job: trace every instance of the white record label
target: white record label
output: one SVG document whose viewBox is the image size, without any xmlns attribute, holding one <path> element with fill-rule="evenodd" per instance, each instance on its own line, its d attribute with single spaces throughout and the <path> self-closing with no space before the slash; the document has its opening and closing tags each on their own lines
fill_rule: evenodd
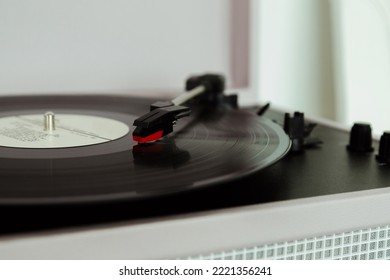
<svg viewBox="0 0 390 280">
<path fill-rule="evenodd" d="M 51 112 L 49 122 L 46 114 L 20 115 L 0 118 L 0 146 L 19 148 L 33 148 L 37 149 L 44 148 L 58 148 L 75 147 L 99 144 L 123 137 L 129 132 L 129 128 L 125 123 L 115 120 L 107 118 L 87 115 L 61 114 L 55 115 Z"/>
</svg>

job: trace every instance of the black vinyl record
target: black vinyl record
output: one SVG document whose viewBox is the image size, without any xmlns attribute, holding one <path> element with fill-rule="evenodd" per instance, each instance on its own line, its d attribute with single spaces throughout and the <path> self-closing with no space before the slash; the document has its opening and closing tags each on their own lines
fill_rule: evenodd
<svg viewBox="0 0 390 280">
<path fill-rule="evenodd" d="M 80 95 L 34 96 L 2 97 L 0 104 L 0 118 L 24 114 L 42 114 L 48 111 L 60 113 L 103 117 L 119 121 L 131 128 L 125 136 L 99 144 L 76 147 L 70 147 L 39 149 L 0 146 L 0 205 L 33 205 L 85 203 L 96 202 L 110 202 L 151 198 L 202 188 L 210 187 L 251 174 L 276 162 L 286 154 L 290 147 L 290 140 L 281 127 L 270 120 L 243 109 L 230 109 L 202 116 L 195 120 L 190 118 L 179 121 L 174 133 L 153 143 L 138 144 L 132 140 L 131 133 L 134 119 L 148 111 L 151 100 L 119 96 Z"/>
</svg>

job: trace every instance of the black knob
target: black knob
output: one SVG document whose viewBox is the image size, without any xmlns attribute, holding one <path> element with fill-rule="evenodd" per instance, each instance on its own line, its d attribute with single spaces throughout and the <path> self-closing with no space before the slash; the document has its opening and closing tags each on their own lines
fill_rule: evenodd
<svg viewBox="0 0 390 280">
<path fill-rule="evenodd" d="M 390 163 L 390 131 L 385 131 L 382 135 L 380 139 L 379 147 L 379 151 L 377 155 L 376 156 L 377 160 L 381 163 Z"/>
<path fill-rule="evenodd" d="M 289 116 L 291 115 L 287 113 L 285 114 L 284 123 L 284 130 L 286 134 L 290 137 L 292 143 L 291 147 L 291 151 L 298 152 L 303 151 L 304 149 L 305 126 L 304 119 L 304 114 L 300 112 L 294 112 L 294 116 Z"/>
<path fill-rule="evenodd" d="M 350 137 L 349 146 L 348 144 L 347 148 L 349 151 L 366 153 L 367 152 L 373 152 L 372 141 L 371 127 L 369 124 L 365 123 L 355 123 L 352 128 L 350 133 Z"/>
</svg>

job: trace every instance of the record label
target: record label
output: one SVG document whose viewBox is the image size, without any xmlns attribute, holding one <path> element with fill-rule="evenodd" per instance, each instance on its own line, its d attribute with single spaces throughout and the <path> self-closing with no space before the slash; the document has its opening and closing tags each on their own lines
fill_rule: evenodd
<svg viewBox="0 0 390 280">
<path fill-rule="evenodd" d="M 37 149 L 77 147 L 99 144 L 118 139 L 126 135 L 129 131 L 129 127 L 125 124 L 119 121 L 103 117 L 84 115 L 70 114 L 60 114 L 56 115 L 50 113 L 51 120 L 48 124 L 44 114 L 20 115 L 0 118 L 0 146 L 18 148 L 30 148 Z"/>
</svg>

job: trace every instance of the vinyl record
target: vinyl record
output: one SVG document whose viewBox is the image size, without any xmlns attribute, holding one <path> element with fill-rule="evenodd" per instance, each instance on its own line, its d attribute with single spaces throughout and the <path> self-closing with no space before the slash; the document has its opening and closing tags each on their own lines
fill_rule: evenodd
<svg viewBox="0 0 390 280">
<path fill-rule="evenodd" d="M 290 140 L 279 125 L 266 118 L 258 116 L 248 110 L 236 109 L 207 115 L 195 120 L 190 118 L 180 120 L 173 134 L 153 143 L 138 145 L 131 138 L 133 120 L 147 111 L 151 100 L 117 96 L 105 96 L 89 95 L 81 96 L 59 95 L 57 96 L 38 96 L 2 97 L 0 104 L 0 174 L 2 181 L 0 188 L 0 205 L 32 205 L 104 202 L 152 198 L 202 188 L 207 188 L 248 175 L 276 162 L 286 154 L 290 147 Z M 46 131 L 39 118 L 49 111 L 60 117 L 57 129 L 52 132 Z M 42 126 L 42 131 L 35 128 Z"/>
</svg>

